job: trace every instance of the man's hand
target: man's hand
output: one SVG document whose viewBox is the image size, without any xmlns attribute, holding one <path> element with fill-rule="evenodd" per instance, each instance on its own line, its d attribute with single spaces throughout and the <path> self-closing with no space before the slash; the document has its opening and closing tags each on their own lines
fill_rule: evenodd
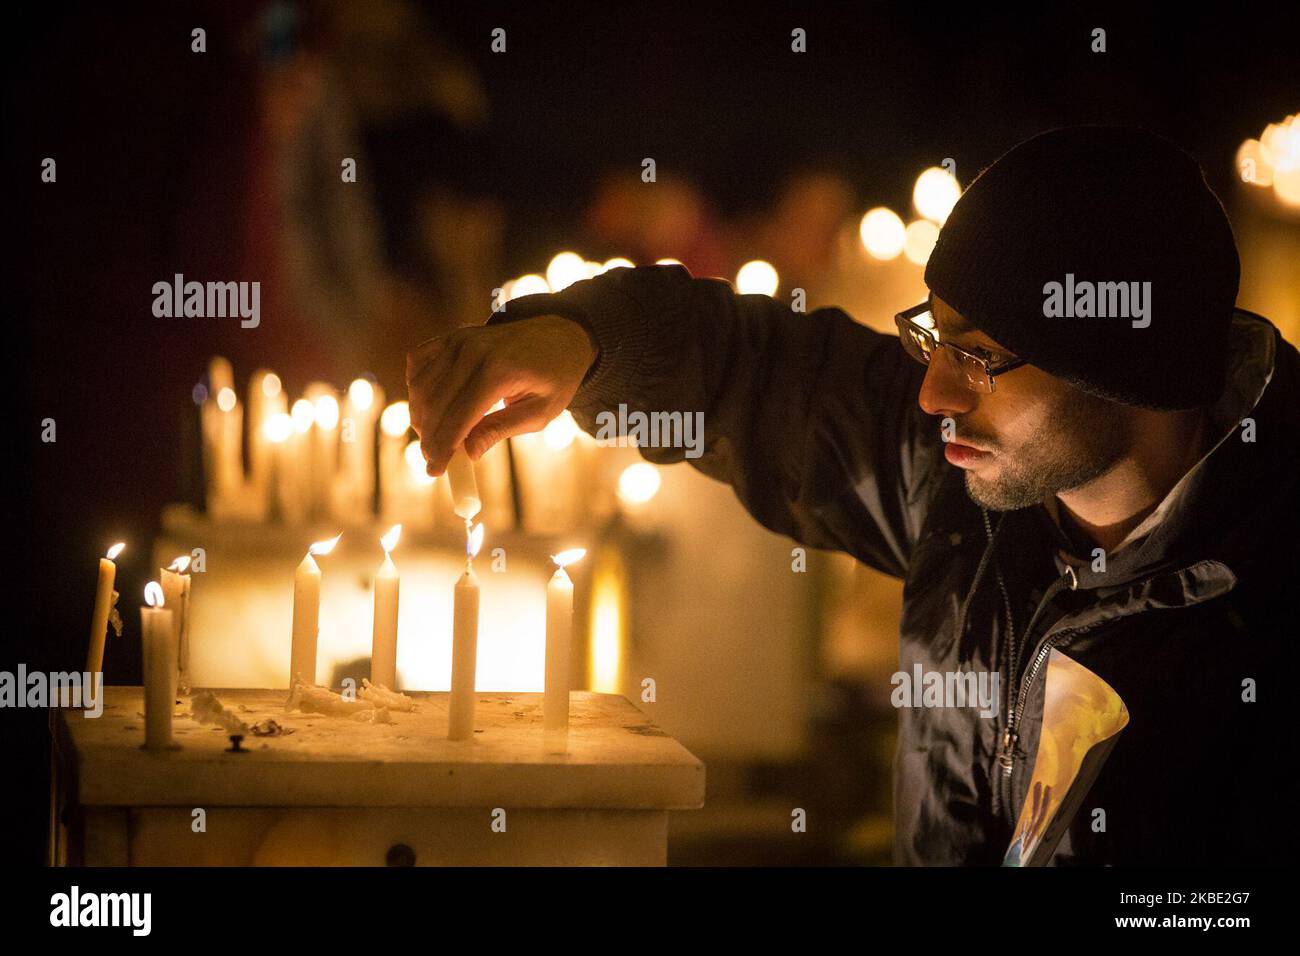
<svg viewBox="0 0 1300 956">
<path fill-rule="evenodd" d="M 496 442 L 512 435 L 538 431 L 568 406 L 597 354 L 591 339 L 579 323 L 557 315 L 545 315 L 498 325 L 464 328 L 423 343 L 407 355 L 407 382 L 412 425 L 418 433 L 429 476 L 442 475 L 454 450 L 463 443 L 470 458 L 476 460 Z M 499 399 L 506 403 L 503 409 L 486 414 Z"/>
</svg>

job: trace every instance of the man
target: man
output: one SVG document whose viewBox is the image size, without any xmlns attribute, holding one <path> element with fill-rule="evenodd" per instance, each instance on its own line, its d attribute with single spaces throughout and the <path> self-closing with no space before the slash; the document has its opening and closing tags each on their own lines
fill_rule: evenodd
<svg viewBox="0 0 1300 956">
<path fill-rule="evenodd" d="M 901 339 L 874 333 L 833 308 L 802 316 L 768 297 L 736 294 L 721 280 L 694 279 L 678 265 L 615 270 L 556 294 L 521 297 L 480 328 L 424 344 L 407 358 L 412 414 L 432 474 L 440 474 L 461 441 L 473 458 L 507 435 L 536 430 L 566 406 L 589 432 L 605 409 L 704 411 L 705 451 L 694 467 L 732 485 L 746 509 L 765 526 L 810 546 L 840 550 L 905 581 L 900 660 L 902 671 L 997 674 L 1001 699 L 993 716 L 963 707 L 901 708 L 895 771 L 896 862 L 991 865 L 1001 861 L 1029 788 L 1043 708 L 1046 659 L 1054 648 L 1097 674 L 1122 696 L 1131 719 L 1051 859 L 1053 863 L 1135 864 L 1280 861 L 1294 844 L 1293 795 L 1282 774 L 1294 751 L 1281 711 L 1294 658 L 1284 598 L 1295 571 L 1300 356 L 1265 319 L 1234 308 L 1240 267 L 1227 219 L 1194 160 L 1167 141 L 1142 131 L 1093 127 L 1049 131 L 1018 146 L 977 177 L 955 206 L 926 267 L 930 301 L 897 316 Z M 652 462 L 683 461 L 682 449 L 643 448 Z M 502 395 L 507 407 L 482 417 Z"/>
</svg>

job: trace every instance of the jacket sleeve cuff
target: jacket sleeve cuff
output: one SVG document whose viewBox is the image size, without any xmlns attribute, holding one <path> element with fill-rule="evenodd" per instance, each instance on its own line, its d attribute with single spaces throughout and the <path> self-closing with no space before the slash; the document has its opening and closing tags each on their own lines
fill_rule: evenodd
<svg viewBox="0 0 1300 956">
<path fill-rule="evenodd" d="M 636 383 L 644 359 L 646 326 L 639 306 L 613 274 L 609 273 L 592 279 L 579 281 L 557 293 L 528 295 L 510 301 L 504 310 L 493 315 L 487 324 L 494 324 L 547 314 L 556 314 L 577 322 L 588 334 L 597 350 L 597 356 L 570 404 L 570 408 L 582 418 L 627 400 L 628 389 Z"/>
</svg>

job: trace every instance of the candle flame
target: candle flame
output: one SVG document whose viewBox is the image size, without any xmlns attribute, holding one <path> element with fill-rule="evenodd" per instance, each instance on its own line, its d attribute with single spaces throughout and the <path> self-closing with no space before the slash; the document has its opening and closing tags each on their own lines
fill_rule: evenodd
<svg viewBox="0 0 1300 956">
<path fill-rule="evenodd" d="M 359 378 L 351 383 L 348 389 L 348 398 L 352 407 L 359 411 L 366 411 L 371 407 L 374 401 L 375 393 L 373 385 L 367 379 Z"/>
<path fill-rule="evenodd" d="M 393 437 L 400 437 L 405 435 L 410 427 L 410 416 L 409 405 L 407 401 L 399 401 L 391 404 L 385 408 L 380 418 L 380 427 L 384 434 Z"/>
<path fill-rule="evenodd" d="M 320 541 L 312 544 L 309 548 L 309 554 L 316 555 L 327 555 L 332 551 L 341 538 L 342 532 L 331 539 Z"/>
<path fill-rule="evenodd" d="M 282 383 L 279 377 L 273 372 L 267 372 L 262 380 L 261 386 L 264 397 L 273 398 L 279 395 L 282 389 Z"/>
<path fill-rule="evenodd" d="M 317 398 L 314 407 L 314 420 L 316 425 L 325 431 L 331 431 L 338 425 L 340 418 L 340 410 L 338 400 L 332 395 L 325 394 Z"/>
<path fill-rule="evenodd" d="M 563 568 L 578 561 L 586 555 L 586 548 L 576 548 L 567 550 L 552 556 L 552 560 L 558 567 Z"/>
<path fill-rule="evenodd" d="M 220 410 L 224 412 L 229 412 L 235 407 L 237 400 L 235 392 L 230 387 L 222 387 L 218 393 L 217 398 L 217 405 Z"/>
<path fill-rule="evenodd" d="M 430 485 L 434 483 L 435 479 L 427 474 L 426 464 L 419 440 L 413 440 L 406 447 L 404 454 L 404 459 L 407 466 L 411 481 L 418 485 Z"/>
<path fill-rule="evenodd" d="M 188 555 L 177 556 L 168 569 L 180 573 L 184 573 L 188 568 L 191 562 L 191 557 Z"/>
<path fill-rule="evenodd" d="M 471 559 L 477 556 L 481 548 L 483 542 L 485 530 L 484 525 L 480 522 L 473 528 L 467 536 L 467 543 L 466 547 L 467 555 Z"/>
<path fill-rule="evenodd" d="M 154 581 L 149 581 L 144 590 L 145 600 L 149 607 L 162 608 L 164 605 L 164 593 L 158 582 Z"/>
<path fill-rule="evenodd" d="M 545 445 L 552 450 L 562 450 L 572 444 L 580 430 L 578 425 L 570 412 L 566 409 L 544 427 L 542 434 Z"/>
<path fill-rule="evenodd" d="M 390 528 L 381 538 L 381 546 L 386 553 L 390 553 L 397 545 L 403 526 L 399 523 Z"/>
<path fill-rule="evenodd" d="M 125 547 L 125 542 L 118 542 L 107 550 L 106 557 L 110 560 L 114 560 L 122 551 Z"/>
<path fill-rule="evenodd" d="M 295 429 L 292 417 L 288 413 L 278 412 L 267 417 L 262 426 L 263 434 L 267 440 L 274 444 L 280 444 L 286 441 Z"/>
<path fill-rule="evenodd" d="M 312 427 L 315 417 L 315 409 L 311 401 L 301 397 L 293 403 L 290 414 L 292 423 L 296 431 L 301 434 L 305 434 Z"/>
</svg>

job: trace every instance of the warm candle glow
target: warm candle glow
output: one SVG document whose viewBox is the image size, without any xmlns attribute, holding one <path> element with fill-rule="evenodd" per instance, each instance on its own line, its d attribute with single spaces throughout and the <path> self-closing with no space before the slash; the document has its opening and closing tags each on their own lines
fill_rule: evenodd
<svg viewBox="0 0 1300 956">
<path fill-rule="evenodd" d="M 217 405 L 220 410 L 227 413 L 233 409 L 237 401 L 235 392 L 230 387 L 222 387 L 218 393 L 217 398 Z"/>
<path fill-rule="evenodd" d="M 108 560 L 113 560 L 122 552 L 125 547 L 125 542 L 119 542 L 108 549 L 106 556 Z"/>
<path fill-rule="evenodd" d="M 149 607 L 160 608 L 164 607 L 164 594 L 161 585 L 155 581 L 151 581 L 146 584 L 144 591 L 145 601 Z"/>
<path fill-rule="evenodd" d="M 949 172 L 939 167 L 929 167 L 917 177 L 913 192 L 913 203 L 918 213 L 927 219 L 942 224 L 947 218 L 961 194 L 961 188 L 957 181 Z"/>
<path fill-rule="evenodd" d="M 179 573 L 184 573 L 188 568 L 191 562 L 191 558 L 188 554 L 177 557 L 167 569 Z"/>
<path fill-rule="evenodd" d="M 925 265 L 933 249 L 939 235 L 939 228 L 935 223 L 925 219 L 921 219 L 908 224 L 905 231 L 904 248 L 904 253 L 907 259 L 917 265 Z"/>
<path fill-rule="evenodd" d="M 384 434 L 393 437 L 400 437 L 405 435 L 410 427 L 410 417 L 408 401 L 399 401 L 391 404 L 385 408 L 381 416 L 380 425 Z"/>
<path fill-rule="evenodd" d="M 314 421 L 322 429 L 326 431 L 332 430 L 337 426 L 340 416 L 340 411 L 337 399 L 331 395 L 322 395 L 316 401 L 314 409 Z"/>
<path fill-rule="evenodd" d="M 418 485 L 430 485 L 436 480 L 427 474 L 426 464 L 419 440 L 413 440 L 407 446 L 404 452 L 404 459 L 408 468 L 411 481 Z"/>
<path fill-rule="evenodd" d="M 590 619 L 590 646 L 591 690 L 604 693 L 619 693 L 621 689 L 621 666 L 623 635 L 620 582 L 617 574 L 612 568 L 606 567 L 598 572 L 592 587 Z"/>
<path fill-rule="evenodd" d="M 370 381 L 363 378 L 358 378 L 351 383 L 348 389 L 348 398 L 352 407 L 359 411 L 367 411 L 374 402 L 374 388 Z"/>
<path fill-rule="evenodd" d="M 646 503 L 656 495 L 661 485 L 660 471 L 652 464 L 645 461 L 628 465 L 621 474 L 618 483 L 618 495 L 623 502 L 630 505 L 638 505 Z"/>
<path fill-rule="evenodd" d="M 754 260 L 744 264 L 738 272 L 736 280 L 736 290 L 742 294 L 759 294 L 771 296 L 775 294 L 779 285 L 779 278 L 776 270 L 771 264 L 761 260 Z"/>
<path fill-rule="evenodd" d="M 905 227 L 899 216 L 890 209 L 883 207 L 877 207 L 865 214 L 859 226 L 860 238 L 867 252 L 876 259 L 889 260 L 896 258 L 902 250 L 905 240 Z"/>
<path fill-rule="evenodd" d="M 536 274 L 527 274 L 514 281 L 510 291 L 510 298 L 517 298 L 527 295 L 543 293 L 548 293 L 550 289 L 545 278 Z"/>
<path fill-rule="evenodd" d="M 556 555 L 551 556 L 551 560 L 561 569 L 582 559 L 587 552 L 585 548 L 576 548 L 563 551 Z"/>
<path fill-rule="evenodd" d="M 542 434 L 543 440 L 547 447 L 553 450 L 561 450 L 569 446 L 576 438 L 580 430 L 571 413 L 566 409 L 544 427 Z"/>
<path fill-rule="evenodd" d="M 566 251 L 558 254 L 551 260 L 546 271 L 546 279 L 551 292 L 558 292 L 577 281 L 587 278 L 585 260 L 575 253 Z"/>
<path fill-rule="evenodd" d="M 289 414 L 284 412 L 278 412 L 269 416 L 264 422 L 262 428 L 265 439 L 274 444 L 281 444 L 286 441 L 294 430 L 293 420 Z"/>
<path fill-rule="evenodd" d="M 631 261 L 623 257 L 613 257 L 605 262 L 600 267 L 600 274 L 616 268 L 634 268 L 635 264 Z"/>
<path fill-rule="evenodd" d="M 477 556 L 481 548 L 484 538 L 485 531 L 484 525 L 480 522 L 473 528 L 467 536 L 466 552 L 468 557 L 472 559 Z"/>
<path fill-rule="evenodd" d="M 403 526 L 399 523 L 390 528 L 380 539 L 381 546 L 386 554 L 392 552 L 395 548 L 399 540 Z"/>
<path fill-rule="evenodd" d="M 309 548 L 309 554 L 314 555 L 327 555 L 332 551 L 341 538 L 342 532 L 334 538 L 314 543 Z"/>
<path fill-rule="evenodd" d="M 280 394 L 282 387 L 281 379 L 273 372 L 268 372 L 262 381 L 262 392 L 268 398 L 273 398 Z"/>
<path fill-rule="evenodd" d="M 311 427 L 315 418 L 315 410 L 311 402 L 306 399 L 299 399 L 293 403 L 291 410 L 291 418 L 293 426 L 298 433 L 306 433 Z"/>
</svg>

